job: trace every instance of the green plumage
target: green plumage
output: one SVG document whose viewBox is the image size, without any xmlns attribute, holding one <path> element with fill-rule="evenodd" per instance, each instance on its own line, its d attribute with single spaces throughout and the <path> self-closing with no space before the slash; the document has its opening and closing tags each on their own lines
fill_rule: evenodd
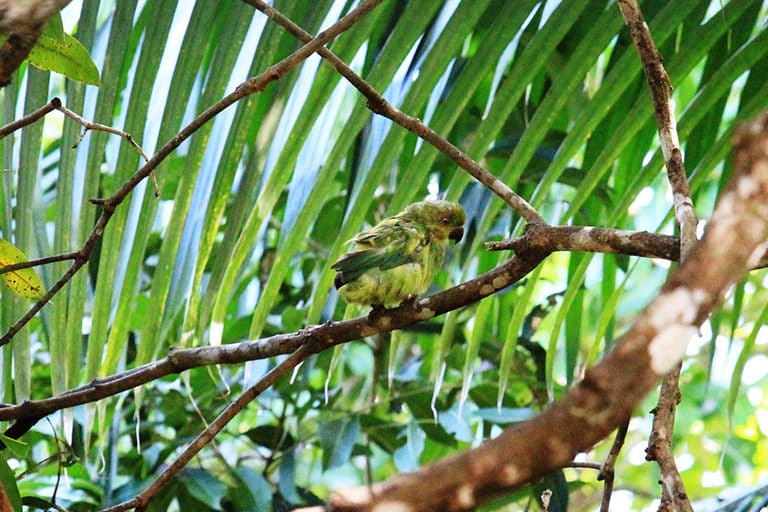
<svg viewBox="0 0 768 512">
<path fill-rule="evenodd" d="M 396 306 L 404 300 L 420 294 L 426 290 L 443 261 L 448 240 L 459 241 L 463 235 L 465 216 L 462 206 L 457 203 L 436 200 L 414 203 L 397 215 L 383 220 L 372 228 L 359 234 L 349 242 L 355 242 L 353 250 L 342 256 L 332 267 L 336 270 L 335 285 L 346 302 L 374 306 Z"/>
</svg>

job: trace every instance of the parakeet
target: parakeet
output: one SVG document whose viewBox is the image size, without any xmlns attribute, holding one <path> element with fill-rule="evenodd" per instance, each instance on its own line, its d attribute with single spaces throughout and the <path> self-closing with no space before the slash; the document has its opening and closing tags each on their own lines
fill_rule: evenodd
<svg viewBox="0 0 768 512">
<path fill-rule="evenodd" d="M 357 235 L 349 243 L 355 242 L 354 248 L 339 258 L 331 267 L 337 271 L 334 283 L 345 302 L 372 306 L 376 308 L 395 306 L 424 292 L 428 287 L 444 259 L 448 240 L 459 242 L 463 236 L 463 226 L 465 222 L 465 213 L 461 204 L 440 200 L 425 200 L 411 205 L 397 215 L 383 220 L 372 228 Z"/>
</svg>

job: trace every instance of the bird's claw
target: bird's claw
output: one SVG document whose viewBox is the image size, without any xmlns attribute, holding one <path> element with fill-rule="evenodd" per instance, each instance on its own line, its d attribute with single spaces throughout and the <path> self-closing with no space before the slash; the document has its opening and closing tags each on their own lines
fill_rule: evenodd
<svg viewBox="0 0 768 512">
<path fill-rule="evenodd" d="M 415 295 L 410 295 L 403 300 L 400 305 L 400 307 L 409 307 L 413 309 L 418 309 L 417 307 L 418 299 L 419 301 L 419 296 L 414 294 Z"/>
<path fill-rule="evenodd" d="M 368 324 L 372 326 L 376 324 L 377 319 L 381 316 L 384 311 L 386 311 L 386 307 L 381 304 L 374 304 L 370 306 L 373 307 L 372 308 L 367 317 Z"/>
</svg>

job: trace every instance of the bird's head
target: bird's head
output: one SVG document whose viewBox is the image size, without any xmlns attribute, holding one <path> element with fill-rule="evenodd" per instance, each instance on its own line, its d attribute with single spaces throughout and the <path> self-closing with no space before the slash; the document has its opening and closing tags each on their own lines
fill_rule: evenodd
<svg viewBox="0 0 768 512">
<path fill-rule="evenodd" d="M 441 240 L 450 239 L 457 243 L 462 239 L 464 231 L 463 227 L 465 222 L 465 212 L 463 208 L 459 203 L 440 200 L 427 200 L 415 203 L 409 206 L 404 213 L 426 227 L 437 239 Z"/>
</svg>

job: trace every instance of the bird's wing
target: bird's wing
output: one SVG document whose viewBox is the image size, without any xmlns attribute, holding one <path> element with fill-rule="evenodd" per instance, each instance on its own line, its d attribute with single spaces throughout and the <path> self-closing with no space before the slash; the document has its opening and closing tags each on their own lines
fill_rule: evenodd
<svg viewBox="0 0 768 512">
<path fill-rule="evenodd" d="M 356 279 L 369 270 L 376 268 L 384 270 L 419 261 L 419 257 L 425 238 L 414 226 L 396 219 L 387 219 L 373 228 L 357 235 L 352 241 L 356 242 L 356 250 L 344 255 L 331 266 L 340 273 L 340 286 Z"/>
</svg>

